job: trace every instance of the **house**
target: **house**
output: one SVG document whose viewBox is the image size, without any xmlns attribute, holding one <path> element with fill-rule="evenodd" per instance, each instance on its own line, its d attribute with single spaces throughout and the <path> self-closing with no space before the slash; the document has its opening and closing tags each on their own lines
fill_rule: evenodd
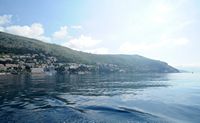
<svg viewBox="0 0 200 123">
<path fill-rule="evenodd" d="M 31 73 L 44 73 L 44 69 L 42 68 L 31 68 Z"/>
<path fill-rule="evenodd" d="M 6 66 L 5 68 L 4 64 L 0 64 L 0 70 L 6 70 Z"/>
<path fill-rule="evenodd" d="M 18 67 L 18 64 L 6 64 L 6 67 L 8 68 L 11 67 L 9 68 Z"/>
</svg>

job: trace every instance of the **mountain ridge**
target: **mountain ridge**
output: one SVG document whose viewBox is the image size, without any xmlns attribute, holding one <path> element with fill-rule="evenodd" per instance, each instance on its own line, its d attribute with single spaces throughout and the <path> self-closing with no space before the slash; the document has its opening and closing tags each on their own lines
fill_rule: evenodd
<svg viewBox="0 0 200 123">
<path fill-rule="evenodd" d="M 157 60 L 150 59 L 139 55 L 114 54 L 98 54 L 86 53 L 81 51 L 77 51 L 66 47 L 55 44 L 46 43 L 36 39 L 33 39 L 21 36 L 10 34 L 4 32 L 0 32 L 0 55 L 1 53 L 8 54 L 6 53 L 17 54 L 22 54 L 28 53 L 32 54 L 37 53 L 42 53 L 48 56 L 53 56 L 57 58 L 58 62 L 71 63 L 79 63 L 96 65 L 97 64 L 113 64 L 125 69 L 130 72 L 137 72 L 166 73 L 171 73 L 178 72 L 180 71 L 164 62 Z"/>
</svg>

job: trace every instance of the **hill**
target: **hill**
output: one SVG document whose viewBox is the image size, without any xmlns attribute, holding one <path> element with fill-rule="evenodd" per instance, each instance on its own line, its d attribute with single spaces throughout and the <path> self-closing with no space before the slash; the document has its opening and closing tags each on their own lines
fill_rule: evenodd
<svg viewBox="0 0 200 123">
<path fill-rule="evenodd" d="M 56 57 L 58 61 L 56 62 L 65 63 L 78 63 L 91 65 L 104 64 L 111 64 L 116 65 L 130 72 L 135 72 L 139 73 L 143 72 L 148 73 L 146 72 L 157 73 L 166 73 L 179 72 L 178 70 L 170 66 L 166 63 L 161 61 L 149 59 L 142 56 L 136 55 L 102 55 L 87 53 L 79 51 L 72 50 L 72 49 L 54 44 L 47 43 L 37 40 L 24 37 L 10 34 L 2 32 L 0 32 L 0 54 L 16 54 L 21 55 L 29 53 L 30 54 L 39 54 L 41 53 L 46 55 L 47 56 L 51 56 Z"/>
</svg>

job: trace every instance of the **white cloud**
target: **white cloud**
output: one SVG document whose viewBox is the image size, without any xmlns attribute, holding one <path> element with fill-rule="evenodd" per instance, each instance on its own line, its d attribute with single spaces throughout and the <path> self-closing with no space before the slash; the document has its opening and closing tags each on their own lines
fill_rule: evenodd
<svg viewBox="0 0 200 123">
<path fill-rule="evenodd" d="M 52 41 L 53 40 L 49 37 L 45 36 L 39 36 L 34 39 L 36 39 L 40 40 L 44 42 L 51 43 Z M 33 38 L 34 38 L 34 37 L 33 36 Z"/>
<path fill-rule="evenodd" d="M 157 23 L 164 23 L 168 20 L 162 15 L 157 15 L 153 17 L 152 16 L 152 20 Z"/>
<path fill-rule="evenodd" d="M 61 30 L 54 32 L 53 37 L 53 39 L 58 41 L 59 40 L 66 40 L 66 38 L 70 37 L 68 36 L 68 32 L 67 28 L 68 30 L 67 26 L 62 26 L 64 27 L 60 27 L 60 29 Z"/>
<path fill-rule="evenodd" d="M 101 42 L 101 40 L 97 40 L 92 38 L 92 37 L 82 35 L 78 38 L 75 38 L 70 40 L 66 43 L 63 45 L 69 47 L 76 50 L 79 50 L 84 51 L 89 49 L 87 48 L 91 48 L 95 46 L 99 43 Z"/>
<path fill-rule="evenodd" d="M 172 9 L 169 5 L 165 4 L 161 4 L 157 6 L 156 9 L 159 14 L 169 13 Z"/>
<path fill-rule="evenodd" d="M 92 37 L 82 35 L 78 38 L 75 38 L 68 41 L 67 43 L 63 44 L 65 46 L 71 48 L 75 50 L 82 51 L 90 53 L 101 54 L 108 54 L 109 52 L 110 51 L 106 48 L 102 47 L 97 47 L 97 46 L 101 41 L 102 40 L 97 40 L 92 38 Z"/>
<path fill-rule="evenodd" d="M 171 16 L 170 12 L 172 12 L 172 8 L 170 7 L 173 5 L 168 4 L 164 3 L 166 4 L 163 3 L 161 4 L 159 4 L 152 9 L 153 10 L 151 14 L 151 20 L 157 24 L 165 23 L 169 21 L 170 19 L 170 14 Z"/>
<path fill-rule="evenodd" d="M 187 45 L 189 41 L 188 39 L 184 38 L 180 38 L 172 40 L 174 42 L 171 42 L 175 44 L 173 45 L 179 45 L 177 46 L 183 45 Z"/>
<path fill-rule="evenodd" d="M 44 29 L 42 24 L 38 23 L 33 23 L 33 24 L 29 26 L 27 25 L 23 26 L 19 25 L 6 25 L 9 24 L 11 22 L 12 16 L 13 15 L 2 15 L 4 16 L 0 16 L 0 31 L 6 32 L 9 33 L 18 35 L 22 36 L 36 39 L 47 42 L 51 42 L 51 38 L 44 36 Z"/>
<path fill-rule="evenodd" d="M 82 26 L 80 25 L 74 25 L 70 27 L 73 29 L 82 29 Z"/>
<path fill-rule="evenodd" d="M 108 54 L 109 52 L 110 51 L 106 48 L 103 47 L 94 49 L 86 50 L 85 51 L 85 52 L 97 54 Z"/>
<path fill-rule="evenodd" d="M 65 26 L 60 27 L 60 29 L 52 34 L 52 36 L 48 37 L 44 35 L 44 31 L 45 32 L 42 24 L 38 23 L 34 23 L 30 25 L 4 25 L 11 22 L 11 15 L 2 15 L 4 16 L 0 16 L 0 31 L 2 31 L 13 34 L 36 39 L 47 42 L 53 42 L 57 44 L 59 44 L 62 42 L 67 42 L 63 44 L 63 45 L 76 50 L 89 52 L 90 53 L 94 53 L 103 54 L 108 53 L 108 49 L 102 47 L 98 47 L 97 44 L 98 44 L 102 41 L 100 40 L 96 40 L 89 36 L 81 35 L 80 37 L 76 38 L 76 37 L 71 38 L 68 32 L 68 28 L 69 27 Z M 75 26 L 70 26 L 71 29 L 82 29 L 82 26 L 80 25 L 73 25 Z M 70 41 L 67 41 L 68 40 Z"/>
<path fill-rule="evenodd" d="M 15 25 L 7 27 L 6 26 L 6 31 L 12 33 L 25 36 L 30 37 L 34 37 L 42 35 L 44 32 L 42 25 L 38 23 L 35 23 L 30 26 L 23 26 Z"/>
<path fill-rule="evenodd" d="M 126 42 L 121 45 L 119 49 L 121 52 L 128 53 L 133 53 L 139 51 L 146 51 L 153 50 L 161 48 L 171 47 L 175 47 L 185 45 L 187 45 L 189 41 L 187 38 L 178 38 L 170 39 L 164 38 L 162 39 L 160 40 L 162 41 L 151 43 L 146 43 L 134 44 L 130 42 Z"/>
<path fill-rule="evenodd" d="M 4 27 L 1 27 L 0 25 L 0 31 L 4 31 Z"/>
<path fill-rule="evenodd" d="M 32 38 L 33 38 L 47 42 L 49 42 L 52 40 L 48 37 L 44 36 L 44 30 L 42 24 L 38 23 L 33 23 L 33 24 L 29 26 L 25 25 L 27 26 L 14 25 L 8 26 L 4 28 L 4 31 L 10 33 L 18 35 L 27 37 Z"/>
<path fill-rule="evenodd" d="M 12 15 L 3 15 L 1 16 L 0 17 L 0 25 L 2 25 L 9 24 L 11 21 Z"/>
<path fill-rule="evenodd" d="M 185 21 L 178 21 L 177 20 L 176 25 L 173 26 L 170 30 L 171 33 L 177 32 L 182 30 L 187 27 L 188 27 L 197 22 L 196 20 L 187 20 Z"/>
</svg>

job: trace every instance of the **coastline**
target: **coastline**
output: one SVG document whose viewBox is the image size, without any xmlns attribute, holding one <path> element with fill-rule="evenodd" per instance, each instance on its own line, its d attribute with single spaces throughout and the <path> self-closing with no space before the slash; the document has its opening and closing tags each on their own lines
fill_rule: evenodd
<svg viewBox="0 0 200 123">
<path fill-rule="evenodd" d="M 4 73 L 0 73 L 0 75 L 10 75 L 12 73 L 8 73 L 2 72 Z"/>
</svg>

